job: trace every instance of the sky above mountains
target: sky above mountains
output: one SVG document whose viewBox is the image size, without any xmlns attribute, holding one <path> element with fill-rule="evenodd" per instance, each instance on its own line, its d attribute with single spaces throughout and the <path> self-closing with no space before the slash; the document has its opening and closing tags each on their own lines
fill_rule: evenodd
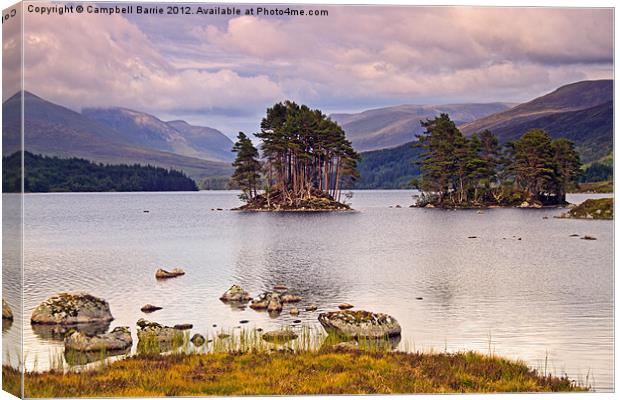
<svg viewBox="0 0 620 400">
<path fill-rule="evenodd" d="M 323 109 L 327 113 L 353 111 L 402 103 L 435 104 L 467 102 L 526 101 L 570 82 L 613 77 L 613 17 L 611 9 L 322 6 L 298 6 L 297 9 L 327 9 L 330 16 L 112 15 L 77 14 L 47 15 L 25 14 L 25 88 L 39 96 L 79 111 L 83 107 L 120 106 L 149 112 L 163 119 L 184 119 L 195 124 L 212 126 L 233 137 L 240 130 L 255 132 L 266 108 L 275 102 L 290 99 Z M 4 23 L 4 51 L 18 52 L 18 43 L 10 38 L 14 27 Z M 5 81 L 4 99 L 17 91 Z M 16 66 L 6 63 L 3 67 L 15 70 Z M 237 6 L 243 9 L 257 6 Z"/>
</svg>

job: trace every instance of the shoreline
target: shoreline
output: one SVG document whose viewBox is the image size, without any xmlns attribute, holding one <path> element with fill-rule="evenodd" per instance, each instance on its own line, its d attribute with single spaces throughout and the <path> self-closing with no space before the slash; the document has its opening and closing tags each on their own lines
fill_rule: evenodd
<svg viewBox="0 0 620 400">
<path fill-rule="evenodd" d="M 337 349 L 293 352 L 284 347 L 260 352 L 226 352 L 202 354 L 156 354 L 132 356 L 98 368 L 82 372 L 25 372 L 24 395 L 28 397 L 137 397 L 222 395 L 297 395 L 320 394 L 362 394 L 544 392 L 588 391 L 590 388 L 565 376 L 560 377 L 547 375 L 527 366 L 521 361 L 469 351 L 456 353 L 432 353 L 379 352 Z M 4 389 L 15 393 L 20 386 L 21 374 L 16 368 L 3 366 Z"/>
</svg>

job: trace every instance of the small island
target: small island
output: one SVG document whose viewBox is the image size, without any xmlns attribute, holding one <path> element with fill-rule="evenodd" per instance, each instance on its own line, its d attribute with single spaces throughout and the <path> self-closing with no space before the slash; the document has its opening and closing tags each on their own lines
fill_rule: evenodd
<svg viewBox="0 0 620 400">
<path fill-rule="evenodd" d="M 603 198 L 599 199 L 589 199 L 571 209 L 567 212 L 561 214 L 559 218 L 587 219 L 604 220 L 613 220 L 613 198 Z"/>
<path fill-rule="evenodd" d="M 246 204 L 236 209 L 246 211 L 293 211 L 297 212 L 318 211 L 344 211 L 351 210 L 350 206 L 342 201 L 342 189 L 350 186 L 359 175 L 356 167 L 359 157 L 346 137 L 342 128 L 319 110 L 289 101 L 270 107 L 261 123 L 261 131 L 254 136 L 261 140 L 262 162 L 258 150 L 246 134 L 240 131 L 233 150 L 237 155 L 233 165 L 235 170 L 231 180 L 232 186 L 242 190 L 240 197 Z"/>
<path fill-rule="evenodd" d="M 414 207 L 462 208 L 510 207 L 533 208 L 567 206 L 566 193 L 571 184 L 576 182 L 581 173 L 581 161 L 573 142 L 564 138 L 552 139 L 546 131 L 536 128 L 529 130 L 519 138 L 501 146 L 496 136 L 488 130 L 473 134 L 468 137 L 464 136 L 446 113 L 421 123 L 426 130 L 423 134 L 417 135 L 418 141 L 414 146 L 422 150 L 417 162 L 421 169 L 421 178 L 412 182 L 422 193 Z"/>
</svg>

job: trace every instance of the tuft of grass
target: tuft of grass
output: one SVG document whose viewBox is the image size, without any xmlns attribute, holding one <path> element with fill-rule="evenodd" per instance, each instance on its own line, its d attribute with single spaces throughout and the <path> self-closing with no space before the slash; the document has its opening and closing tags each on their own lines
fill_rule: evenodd
<svg viewBox="0 0 620 400">
<path fill-rule="evenodd" d="M 51 371 L 42 373 L 31 372 L 25 373 L 25 397 L 129 397 L 222 395 L 279 395 L 346 394 L 434 393 L 536 392 L 547 391 L 583 391 L 587 389 L 566 378 L 541 374 L 519 361 L 512 361 L 493 355 L 485 355 L 473 352 L 452 353 L 409 353 L 389 351 L 347 351 L 329 350 L 325 349 L 318 351 L 227 351 L 202 354 L 169 353 L 165 354 L 142 354 L 120 360 L 105 368 L 76 372 Z M 3 367 L 3 379 L 7 388 L 19 387 L 19 372 L 9 367 Z"/>
</svg>

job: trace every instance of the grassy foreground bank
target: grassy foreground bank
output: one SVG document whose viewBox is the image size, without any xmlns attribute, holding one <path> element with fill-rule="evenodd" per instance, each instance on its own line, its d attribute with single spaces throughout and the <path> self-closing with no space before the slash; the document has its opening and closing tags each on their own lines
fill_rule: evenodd
<svg viewBox="0 0 620 400">
<path fill-rule="evenodd" d="M 323 352 L 283 353 L 279 352 L 150 355 L 134 356 L 94 370 L 78 373 L 47 372 L 43 373 L 26 373 L 25 378 L 25 397 L 119 397 L 152 396 L 246 395 L 355 394 L 493 392 L 585 391 L 566 377 L 543 376 L 523 363 L 508 360 L 495 356 L 487 356 L 472 352 L 452 354 L 442 353 L 406 353 L 398 352 L 380 353 L 327 351 Z M 3 377 L 5 388 L 19 388 L 19 371 L 4 366 Z"/>
</svg>

